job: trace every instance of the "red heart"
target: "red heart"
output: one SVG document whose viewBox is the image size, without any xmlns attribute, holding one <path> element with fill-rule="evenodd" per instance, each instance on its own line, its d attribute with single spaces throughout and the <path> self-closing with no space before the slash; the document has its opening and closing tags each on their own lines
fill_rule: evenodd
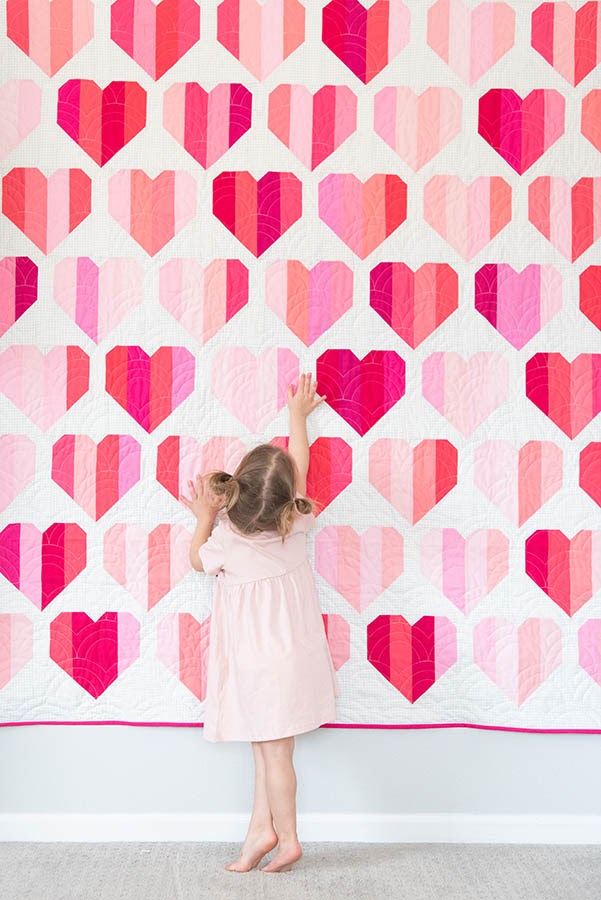
<svg viewBox="0 0 601 900">
<path fill-rule="evenodd" d="M 423 616 L 412 625 L 401 615 L 380 615 L 367 625 L 367 659 L 386 679 L 412 703 L 425 693 L 457 660 L 456 631 L 455 625 L 445 616 Z"/>
<path fill-rule="evenodd" d="M 111 39 L 156 81 L 176 63 L 198 42 L 200 35 L 200 8 L 194 0 L 162 0 L 156 4 L 151 0 L 115 0 L 111 6 Z"/>
<path fill-rule="evenodd" d="M 526 362 L 526 396 L 569 437 L 574 438 L 601 412 L 601 353 L 581 353 L 571 362 L 565 359 L 561 353 L 551 353 L 539 352 Z"/>
<path fill-rule="evenodd" d="M 62 612 L 50 624 L 50 657 L 77 683 L 96 699 L 139 657 L 140 623 L 130 612 L 106 612 L 94 622 L 85 612 Z"/>
<path fill-rule="evenodd" d="M 581 312 L 601 331 L 601 266 L 591 265 L 580 274 L 579 281 L 579 307 Z"/>
<path fill-rule="evenodd" d="M 101 167 L 108 161 L 144 128 L 146 121 L 146 92 L 137 82 L 113 81 L 102 90 L 92 79 L 71 79 L 58 89 L 57 124 Z"/>
<path fill-rule="evenodd" d="M 342 438 L 319 437 L 310 445 L 310 460 L 307 475 L 306 496 L 317 501 L 316 516 L 326 508 L 352 481 L 352 449 Z M 269 443 L 288 449 L 289 437 L 274 437 Z"/>
<path fill-rule="evenodd" d="M 370 305 L 405 342 L 414 349 L 440 326 L 458 306 L 458 275 L 447 263 L 426 263 L 414 272 L 403 262 L 382 262 L 370 271 Z"/>
<path fill-rule="evenodd" d="M 326 402 L 350 425 L 362 436 L 405 394 L 405 361 L 394 351 L 371 351 L 360 360 L 349 349 L 330 349 L 321 354 L 316 361 L 316 377 L 321 393 L 327 396 Z"/>
<path fill-rule="evenodd" d="M 591 442 L 581 450 L 579 457 L 579 485 L 593 500 L 597 505 L 601 507 L 601 442 Z"/>
</svg>

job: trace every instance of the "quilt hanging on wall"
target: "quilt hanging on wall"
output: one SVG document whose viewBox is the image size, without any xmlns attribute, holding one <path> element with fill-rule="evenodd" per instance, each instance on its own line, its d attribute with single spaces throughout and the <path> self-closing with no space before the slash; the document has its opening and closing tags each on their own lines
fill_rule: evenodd
<svg viewBox="0 0 601 900">
<path fill-rule="evenodd" d="M 217 468 L 232 471 L 245 451 L 262 441 L 286 442 L 286 385 L 310 370 L 328 399 L 308 420 L 311 451 L 308 492 L 321 507 L 309 539 L 327 635 L 341 686 L 335 726 L 446 726 L 601 732 L 601 2 L 474 2 L 470 0 L 225 0 L 216 3 L 191 0 L 8 0 L 0 5 L 0 157 L 2 161 L 0 284 L 0 710 L 2 723 L 68 722 L 202 725 L 213 579 L 191 569 L 188 557 L 193 521 L 179 497 L 194 474 Z"/>
</svg>

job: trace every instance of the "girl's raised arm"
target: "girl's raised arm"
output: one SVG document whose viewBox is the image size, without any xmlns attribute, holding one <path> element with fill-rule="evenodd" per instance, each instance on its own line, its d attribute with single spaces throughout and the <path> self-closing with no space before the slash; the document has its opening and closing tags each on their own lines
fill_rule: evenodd
<svg viewBox="0 0 601 900">
<path fill-rule="evenodd" d="M 303 496 L 306 492 L 306 479 L 309 462 L 309 448 L 306 424 L 306 418 L 326 397 L 316 395 L 317 382 L 311 380 L 311 372 L 301 376 L 295 393 L 291 384 L 288 389 L 288 402 L 290 425 L 288 451 L 295 463 L 298 471 L 296 489 Z"/>
</svg>

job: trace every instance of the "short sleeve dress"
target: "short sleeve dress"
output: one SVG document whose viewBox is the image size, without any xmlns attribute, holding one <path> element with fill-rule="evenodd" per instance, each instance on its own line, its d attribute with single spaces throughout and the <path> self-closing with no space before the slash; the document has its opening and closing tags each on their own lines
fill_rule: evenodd
<svg viewBox="0 0 601 900">
<path fill-rule="evenodd" d="M 198 550 L 205 573 L 217 576 L 211 616 L 204 727 L 204 738 L 209 741 L 257 741 L 277 739 L 312 730 L 335 719 L 335 699 L 339 694 L 339 687 L 328 644 L 312 569 L 306 552 L 306 533 L 315 522 L 314 514 L 298 515 L 283 543 L 277 531 L 248 536 L 237 531 L 226 515 L 221 514 L 211 536 Z"/>
</svg>

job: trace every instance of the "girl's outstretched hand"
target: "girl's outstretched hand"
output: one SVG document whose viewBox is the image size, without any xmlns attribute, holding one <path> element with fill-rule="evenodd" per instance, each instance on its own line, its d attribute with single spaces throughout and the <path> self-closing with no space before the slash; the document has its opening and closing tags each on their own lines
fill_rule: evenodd
<svg viewBox="0 0 601 900">
<path fill-rule="evenodd" d="M 209 488 L 206 482 L 206 476 L 199 474 L 196 478 L 196 484 L 191 480 L 187 481 L 191 491 L 192 497 L 188 498 L 180 495 L 179 499 L 186 505 L 197 518 L 200 518 L 208 513 L 214 514 L 225 505 L 226 501 L 224 497 L 217 497 Z"/>
<path fill-rule="evenodd" d="M 305 417 L 309 415 L 326 397 L 326 395 L 321 396 L 316 393 L 317 382 L 311 380 L 311 373 L 301 375 L 295 392 L 293 386 L 289 384 L 288 391 L 288 398 L 287 402 L 290 414 L 296 414 Z"/>
</svg>

